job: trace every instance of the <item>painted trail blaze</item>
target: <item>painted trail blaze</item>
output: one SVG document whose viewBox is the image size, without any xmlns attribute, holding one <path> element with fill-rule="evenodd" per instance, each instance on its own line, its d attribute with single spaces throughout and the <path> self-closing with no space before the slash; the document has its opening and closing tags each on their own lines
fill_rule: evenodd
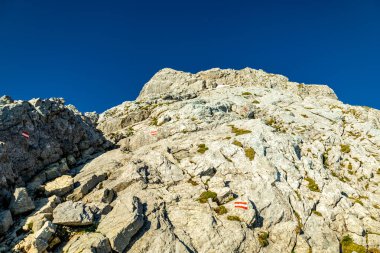
<svg viewBox="0 0 380 253">
<path fill-rule="evenodd" d="M 25 131 L 24 130 L 21 134 L 24 138 L 29 139 L 30 137 L 29 133 Z"/>
<path fill-rule="evenodd" d="M 234 202 L 234 206 L 235 208 L 239 208 L 247 210 L 249 208 L 248 206 L 248 202 Z"/>
</svg>

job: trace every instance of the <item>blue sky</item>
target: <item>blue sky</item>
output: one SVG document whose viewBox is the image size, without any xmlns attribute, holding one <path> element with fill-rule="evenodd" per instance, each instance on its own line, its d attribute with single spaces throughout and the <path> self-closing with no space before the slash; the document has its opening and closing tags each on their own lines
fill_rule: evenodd
<svg viewBox="0 0 380 253">
<path fill-rule="evenodd" d="M 70 0 L 61 1 L 51 0 L 0 0 L 0 95 L 7 94 L 16 99 L 29 99 L 35 97 L 63 97 L 82 111 L 96 111 L 101 112 L 126 100 L 134 100 L 143 86 L 155 72 L 165 67 L 194 72 L 214 67 L 239 69 L 249 67 L 282 74 L 297 82 L 329 84 L 343 102 L 380 108 L 379 90 L 380 60 L 380 1 L 374 0 L 323 0 L 207 1 L 194 0 L 190 1 Z"/>
</svg>

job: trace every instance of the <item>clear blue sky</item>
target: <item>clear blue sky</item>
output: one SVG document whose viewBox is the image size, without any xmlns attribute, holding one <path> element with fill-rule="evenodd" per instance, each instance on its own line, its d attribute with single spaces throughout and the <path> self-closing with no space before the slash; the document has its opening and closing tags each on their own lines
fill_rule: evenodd
<svg viewBox="0 0 380 253">
<path fill-rule="evenodd" d="M 371 106 L 380 109 L 379 89 L 380 63 L 380 0 L 316 0 L 208 1 L 193 0 L 189 1 L 73 0 L 0 0 L 0 95 L 7 94 L 17 99 L 29 99 L 35 97 L 63 97 L 82 111 L 103 111 L 126 100 L 134 100 L 144 84 L 159 69 L 169 67 L 185 71 L 194 72 L 215 67 L 240 69 L 246 66 L 284 75 L 297 82 L 327 84 L 335 90 L 340 99 L 346 103 Z"/>
</svg>

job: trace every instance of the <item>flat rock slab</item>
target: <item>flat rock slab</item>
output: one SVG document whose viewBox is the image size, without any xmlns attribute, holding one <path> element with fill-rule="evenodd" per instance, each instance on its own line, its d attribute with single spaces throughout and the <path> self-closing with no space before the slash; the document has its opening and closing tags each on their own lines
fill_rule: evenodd
<svg viewBox="0 0 380 253">
<path fill-rule="evenodd" d="M 68 175 L 64 175 L 46 184 L 45 188 L 45 192 L 47 196 L 55 195 L 60 196 L 62 196 L 66 194 L 71 191 L 74 187 L 74 181 L 72 177 Z"/>
<path fill-rule="evenodd" d="M 53 219 L 54 217 L 53 223 L 56 224 L 71 226 L 79 226 L 92 225 L 94 218 L 93 214 L 88 206 L 81 202 L 76 202 L 68 201 L 58 205 L 53 212 Z"/>
<path fill-rule="evenodd" d="M 63 249 L 63 252 L 67 253 L 88 252 L 104 253 L 108 253 L 112 251 L 108 240 L 106 237 L 99 233 L 85 233 L 87 234 L 73 236 Z"/>
<path fill-rule="evenodd" d="M 123 252 L 128 245 L 131 239 L 140 229 L 144 223 L 144 219 L 143 208 L 139 198 L 134 196 L 132 197 L 122 198 L 118 200 L 113 210 L 106 216 L 104 218 L 99 225 L 97 231 L 103 234 L 109 239 L 111 246 L 113 250 L 120 253 Z"/>
<path fill-rule="evenodd" d="M 35 209 L 35 207 L 34 203 L 28 194 L 26 188 L 16 188 L 15 192 L 14 193 L 12 201 L 10 205 L 11 212 L 15 215 L 16 215 L 28 212 Z"/>
</svg>

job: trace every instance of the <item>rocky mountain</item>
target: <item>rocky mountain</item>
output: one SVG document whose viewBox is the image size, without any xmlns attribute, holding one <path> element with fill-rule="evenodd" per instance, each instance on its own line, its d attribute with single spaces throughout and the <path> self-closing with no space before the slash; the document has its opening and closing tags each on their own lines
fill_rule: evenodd
<svg viewBox="0 0 380 253">
<path fill-rule="evenodd" d="M 226 252 L 358 252 L 380 252 L 380 112 L 373 108 L 346 105 L 339 101 L 333 90 L 324 85 L 309 85 L 290 82 L 286 77 L 248 68 L 240 70 L 213 69 L 193 74 L 167 69 L 161 70 L 145 85 L 136 101 L 128 101 L 99 115 L 92 113 L 83 115 L 71 106 L 65 106 L 60 99 L 16 101 L 4 96 L 0 101 L 0 167 L 2 202 L 0 214 L 0 252 L 145 252 L 197 252 L 201 253 Z"/>
</svg>

